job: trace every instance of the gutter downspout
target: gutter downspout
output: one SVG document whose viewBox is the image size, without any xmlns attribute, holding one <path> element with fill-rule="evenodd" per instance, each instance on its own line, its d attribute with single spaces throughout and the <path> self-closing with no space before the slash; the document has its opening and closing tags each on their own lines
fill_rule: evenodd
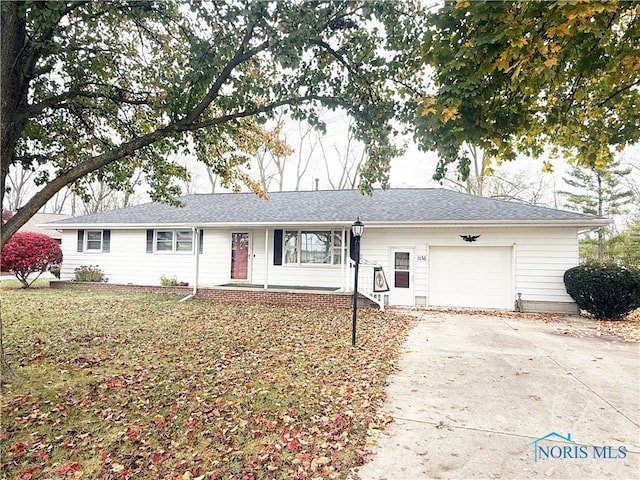
<svg viewBox="0 0 640 480">
<path fill-rule="evenodd" d="M 269 261 L 268 257 L 269 247 L 269 228 L 265 226 L 265 247 L 264 256 L 265 260 L 264 267 L 264 290 L 268 289 L 268 277 Z"/>
<path fill-rule="evenodd" d="M 347 237 L 345 228 L 343 227 L 341 230 L 341 284 L 340 291 L 345 292 L 346 290 L 346 277 L 347 273 L 346 260 L 347 255 L 346 254 L 347 249 L 346 247 Z"/>
</svg>

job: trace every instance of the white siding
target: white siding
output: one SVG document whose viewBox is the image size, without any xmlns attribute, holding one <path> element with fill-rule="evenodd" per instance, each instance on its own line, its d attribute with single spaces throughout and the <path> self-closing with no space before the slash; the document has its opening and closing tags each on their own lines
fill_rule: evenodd
<svg viewBox="0 0 640 480">
<path fill-rule="evenodd" d="M 194 282 L 195 256 L 191 253 L 146 253 L 146 230 L 111 230 L 111 243 L 109 252 L 77 252 L 77 231 L 65 231 L 63 239 L 63 263 L 61 271 L 61 279 L 66 280 L 74 279 L 74 268 L 85 265 L 96 265 L 103 271 L 109 282 L 113 283 L 149 285 L 159 285 L 162 274 L 168 277 L 176 276 L 177 281 Z"/>
<path fill-rule="evenodd" d="M 549 228 L 545 229 L 530 229 L 517 242 L 516 291 L 521 293 L 524 300 L 561 302 L 573 302 L 571 298 L 566 292 L 563 280 L 564 271 L 579 264 L 577 232 L 575 228 Z"/>
<path fill-rule="evenodd" d="M 566 270 L 578 264 L 577 228 L 567 227 L 556 228 L 538 227 L 515 228 L 499 227 L 378 228 L 366 226 L 361 242 L 362 259 L 381 264 L 389 278 L 391 271 L 391 249 L 411 249 L 414 255 L 413 274 L 414 295 L 425 300 L 428 294 L 428 252 L 430 246 L 500 246 L 513 248 L 513 301 L 519 291 L 523 300 L 561 302 L 573 301 L 566 293 L 563 282 L 563 275 Z M 111 229 L 111 252 L 105 253 L 76 252 L 77 231 L 69 230 L 64 231 L 62 244 L 64 259 L 61 274 L 63 280 L 73 279 L 75 268 L 82 265 L 97 265 L 104 271 L 110 282 L 149 285 L 159 285 L 161 275 L 174 276 L 193 285 L 195 278 L 195 254 L 170 254 L 146 253 L 146 229 L 123 230 Z M 265 263 L 265 229 L 221 229 L 205 228 L 203 252 L 200 256 L 199 285 L 219 285 L 229 282 L 231 232 L 251 232 L 250 283 L 263 284 L 265 280 L 265 264 L 268 268 L 268 285 L 310 286 L 339 288 L 344 285 L 347 290 L 351 288 L 352 273 L 339 265 L 273 266 L 273 228 L 268 230 L 267 258 Z M 469 244 L 460 239 L 461 234 L 481 235 L 475 243 Z"/>
<path fill-rule="evenodd" d="M 150 285 L 160 285 L 160 276 L 176 277 L 178 281 L 186 281 L 192 286 L 195 280 L 195 265 L 196 259 L 194 253 L 146 253 L 146 229 L 136 230 L 123 230 L 111 229 L 111 252 L 100 253 L 88 252 L 77 252 L 77 231 L 68 230 L 64 232 L 63 249 L 64 258 L 61 273 L 61 280 L 73 280 L 75 268 L 84 265 L 98 265 L 111 283 Z M 250 232 L 249 283 L 264 285 L 265 279 L 265 229 L 239 229 L 204 229 L 203 238 L 203 252 L 199 256 L 199 285 L 222 285 L 230 282 L 231 242 L 231 232 Z M 339 265 L 295 265 L 273 266 L 273 230 L 269 228 L 268 251 L 268 284 L 272 285 L 324 287 L 337 289 L 341 287 L 343 268 Z"/>
<path fill-rule="evenodd" d="M 390 254 L 391 248 L 408 247 L 415 247 L 414 284 L 416 297 L 427 297 L 429 276 L 428 271 L 428 246 L 491 246 L 510 247 L 514 248 L 513 269 L 514 274 L 512 295 L 514 302 L 519 292 L 524 300 L 554 302 L 573 302 L 564 287 L 563 276 L 566 270 L 578 264 L 578 252 L 577 229 L 573 227 L 526 227 L 520 228 L 498 227 L 470 227 L 412 228 L 374 228 L 365 226 L 365 232 L 362 238 L 362 258 L 380 263 L 386 272 L 391 272 Z M 475 242 L 470 244 L 461 240 L 460 235 L 481 235 Z"/>
<path fill-rule="evenodd" d="M 231 230 L 203 229 L 203 244 L 202 253 L 199 257 L 199 284 L 221 285 L 229 282 L 231 271 Z"/>
<path fill-rule="evenodd" d="M 382 266 L 390 285 L 392 281 L 391 276 L 393 269 L 392 250 L 411 250 L 414 255 L 413 276 L 414 296 L 427 296 L 427 269 L 426 256 L 427 252 L 426 231 L 422 229 L 409 229 L 391 228 L 379 229 L 366 227 L 361 240 L 361 258 L 367 261 L 375 262 Z"/>
<path fill-rule="evenodd" d="M 289 286 L 307 286 L 339 289 L 342 283 L 341 281 L 342 269 L 341 265 L 274 265 L 274 229 L 268 229 L 268 238 L 267 255 L 268 275 L 266 280 L 268 285 Z M 265 279 L 265 229 L 254 230 L 253 270 L 252 283 L 264 285 Z M 337 227 L 320 228 L 325 229 L 341 230 Z M 292 226 L 291 230 L 297 229 Z"/>
</svg>

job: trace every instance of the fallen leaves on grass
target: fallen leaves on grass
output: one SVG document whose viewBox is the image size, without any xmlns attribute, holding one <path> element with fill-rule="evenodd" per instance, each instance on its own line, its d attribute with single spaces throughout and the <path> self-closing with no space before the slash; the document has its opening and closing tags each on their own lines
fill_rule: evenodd
<svg viewBox="0 0 640 480">
<path fill-rule="evenodd" d="M 7 292 L 2 301 L 8 359 L 25 379 L 3 391 L 2 458 L 1 475 L 16 478 L 170 478 L 174 479 L 259 478 L 343 478 L 349 470 L 363 462 L 368 431 L 382 427 L 391 420 L 377 411 L 384 397 L 383 387 L 411 321 L 407 317 L 363 308 L 359 313 L 358 347 L 350 347 L 350 314 L 349 310 L 277 306 L 225 305 L 193 300 L 181 303 L 169 296 L 38 290 Z"/>
</svg>

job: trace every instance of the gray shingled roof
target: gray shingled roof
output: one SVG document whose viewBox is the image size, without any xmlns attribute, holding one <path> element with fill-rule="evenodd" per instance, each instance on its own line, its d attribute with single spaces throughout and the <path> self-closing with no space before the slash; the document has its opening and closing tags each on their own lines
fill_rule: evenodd
<svg viewBox="0 0 640 480">
<path fill-rule="evenodd" d="M 602 218 L 571 212 L 476 196 L 444 189 L 393 189 L 385 191 L 377 190 L 370 197 L 353 190 L 326 190 L 271 193 L 268 201 L 249 193 L 195 194 L 181 197 L 184 207 L 174 207 L 160 203 L 150 203 L 54 222 L 57 227 L 75 228 L 80 225 L 123 226 L 189 225 L 199 226 L 221 224 L 272 224 L 318 223 L 351 224 L 358 215 L 364 223 L 500 223 L 505 222 L 566 224 L 592 226 L 606 223 Z"/>
<path fill-rule="evenodd" d="M 63 235 L 54 228 L 47 227 L 46 224 L 70 218 L 70 215 L 45 213 L 37 213 L 19 229 L 23 232 L 34 232 L 43 233 L 55 239 L 61 239 Z"/>
</svg>

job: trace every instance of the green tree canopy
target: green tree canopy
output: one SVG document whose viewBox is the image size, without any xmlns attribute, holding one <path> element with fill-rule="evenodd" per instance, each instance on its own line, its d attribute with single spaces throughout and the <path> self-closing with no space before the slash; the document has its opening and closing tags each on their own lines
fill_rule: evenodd
<svg viewBox="0 0 640 480">
<path fill-rule="evenodd" d="M 632 171 L 630 167 L 624 168 L 620 166 L 620 160 L 615 160 L 605 167 L 581 167 L 575 164 L 568 177 L 563 178 L 564 182 L 573 190 L 557 192 L 566 197 L 566 207 L 587 214 L 610 217 L 629 212 L 628 203 L 634 199 L 634 193 L 622 185 L 622 179 Z M 597 247 L 597 258 L 600 262 L 604 261 L 606 245 L 605 239 L 608 229 L 604 227 L 600 227 L 597 232 L 598 236 Z"/>
<path fill-rule="evenodd" d="M 434 90 L 425 92 L 416 102 L 418 138 L 423 149 L 438 151 L 440 161 L 434 178 L 442 180 L 450 164 L 456 164 L 463 180 L 469 173 L 469 159 L 463 153 L 465 143 L 481 147 L 490 161 L 512 160 L 518 152 L 539 156 L 545 146 L 553 145 L 555 154 L 574 159 L 583 165 L 601 168 L 612 161 L 614 152 L 638 141 L 640 134 L 640 3 L 623 1 L 590 2 L 540 1 L 458 1 L 446 1 L 444 6 L 430 16 L 430 28 L 423 43 L 422 56 L 434 71 Z"/>
<path fill-rule="evenodd" d="M 623 231 L 605 240 L 604 251 L 604 261 L 618 263 L 624 265 L 631 265 L 640 268 L 640 220 L 637 219 Z M 581 260 L 587 262 L 594 261 L 598 261 L 598 240 L 587 237 L 580 240 L 579 248 Z"/>
<path fill-rule="evenodd" d="M 568 176 L 562 179 L 568 186 L 572 187 L 574 191 L 560 191 L 559 193 L 566 196 L 566 205 L 569 209 L 592 215 L 605 216 L 610 217 L 628 212 L 628 204 L 635 195 L 622 185 L 622 179 L 632 171 L 629 167 L 623 168 L 617 159 L 605 168 L 586 168 L 575 165 Z"/>
<path fill-rule="evenodd" d="M 8 171 L 18 164 L 36 171 L 39 190 L 7 223 L 2 230 L 2 245 L 61 188 L 71 186 L 82 195 L 84 182 L 98 179 L 114 189 L 130 189 L 132 173 L 137 169 L 145 172 L 152 199 L 169 201 L 179 193 L 174 180 L 188 177 L 188 172 L 170 159 L 168 153 L 192 152 L 230 184 L 247 184 L 259 193 L 262 186 L 253 182 L 240 168 L 263 134 L 261 126 L 278 108 L 288 108 L 293 118 L 304 119 L 322 129 L 315 111 L 320 104 L 345 110 L 353 119 L 353 136 L 367 145 L 368 159 L 362 170 L 361 190 L 368 191 L 377 182 L 386 186 L 389 160 L 400 152 L 393 142 L 392 122 L 403 96 L 415 80 L 409 77 L 414 60 L 409 47 L 416 44 L 425 13 L 417 3 L 384 1 L 250 2 L 227 0 L 196 2 L 177 0 L 127 0 L 111 1 L 2 1 L 1 92 L 1 189 L 4 196 Z"/>
</svg>

